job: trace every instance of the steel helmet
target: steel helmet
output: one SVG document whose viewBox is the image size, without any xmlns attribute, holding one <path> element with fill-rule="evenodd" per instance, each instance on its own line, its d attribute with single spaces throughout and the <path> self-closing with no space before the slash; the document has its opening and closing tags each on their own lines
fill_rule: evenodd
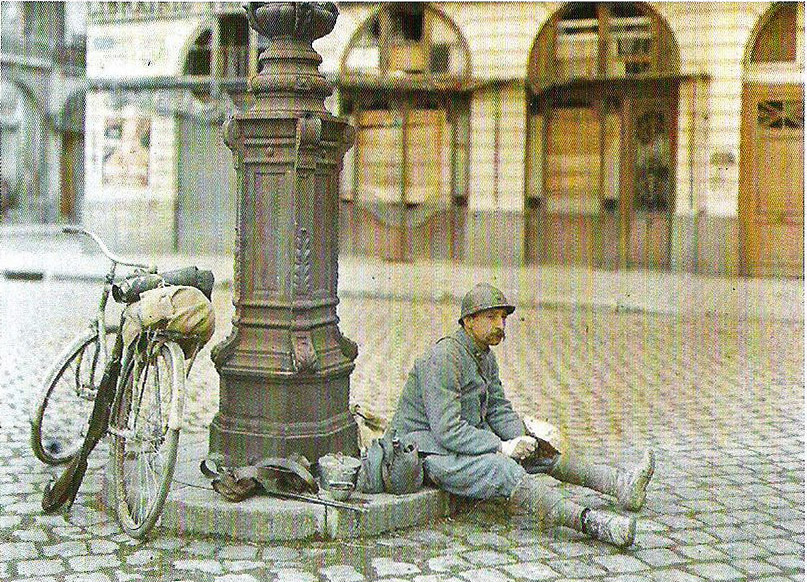
<svg viewBox="0 0 807 582">
<path fill-rule="evenodd" d="M 509 303 L 502 291 L 486 283 L 479 283 L 466 293 L 462 301 L 459 322 L 461 325 L 463 319 L 468 316 L 486 310 L 496 308 L 504 308 L 508 315 L 515 311 L 515 306 Z"/>
</svg>

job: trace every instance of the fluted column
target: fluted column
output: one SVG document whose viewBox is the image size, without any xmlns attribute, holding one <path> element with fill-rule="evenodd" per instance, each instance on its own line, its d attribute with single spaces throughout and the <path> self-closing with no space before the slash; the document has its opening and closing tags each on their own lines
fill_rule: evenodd
<svg viewBox="0 0 807 582">
<path fill-rule="evenodd" d="M 226 464 L 239 465 L 264 456 L 287 456 L 294 451 L 314 462 L 327 452 L 357 453 L 357 429 L 348 411 L 349 378 L 357 352 L 356 344 L 341 335 L 336 314 L 338 258 L 338 187 L 343 155 L 354 141 L 353 127 L 328 113 L 323 102 L 333 89 L 317 69 L 322 60 L 312 47 L 312 42 L 332 31 L 338 12 L 333 3 L 287 3 L 257 2 L 245 6 L 251 27 L 269 39 L 269 47 L 259 55 L 259 73 L 249 80 L 256 102 L 250 110 L 235 115 L 224 124 L 224 140 L 233 152 L 238 179 L 238 204 L 233 297 L 235 309 L 233 333 L 214 349 L 213 358 L 221 377 L 220 406 L 210 429 L 210 453 L 222 456 Z"/>
</svg>

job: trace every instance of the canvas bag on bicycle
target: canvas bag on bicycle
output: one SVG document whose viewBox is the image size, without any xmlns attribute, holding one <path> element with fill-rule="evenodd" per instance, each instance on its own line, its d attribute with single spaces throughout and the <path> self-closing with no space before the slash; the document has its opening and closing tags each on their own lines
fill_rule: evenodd
<svg viewBox="0 0 807 582">
<path fill-rule="evenodd" d="M 124 309 L 122 335 L 126 347 L 144 330 L 162 329 L 182 334 L 188 338 L 177 340 L 186 357 L 191 357 L 195 351 L 209 341 L 215 331 L 215 315 L 211 303 L 198 288 L 187 286 L 165 286 L 142 292 L 139 300 Z"/>
</svg>

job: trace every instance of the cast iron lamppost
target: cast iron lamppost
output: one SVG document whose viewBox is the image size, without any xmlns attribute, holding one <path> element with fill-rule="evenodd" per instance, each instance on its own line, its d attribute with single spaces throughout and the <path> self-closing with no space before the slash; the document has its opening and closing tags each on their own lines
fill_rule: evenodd
<svg viewBox="0 0 807 582">
<path fill-rule="evenodd" d="M 357 453 L 357 428 L 348 410 L 349 380 L 357 353 L 356 344 L 341 334 L 336 313 L 338 256 L 338 179 L 343 156 L 352 144 L 355 133 L 351 125 L 329 114 L 323 105 L 332 88 L 317 69 L 322 60 L 312 47 L 312 42 L 332 31 L 339 11 L 333 3 L 254 2 L 244 6 L 251 26 L 270 41 L 259 57 L 260 72 L 248 82 L 256 103 L 246 112 L 236 114 L 224 124 L 224 140 L 234 154 L 238 183 L 238 196 L 233 301 L 236 308 L 232 334 L 214 349 L 213 358 L 221 378 L 220 406 L 210 428 L 210 453 L 229 466 L 243 465 L 265 456 L 284 456 L 299 452 L 313 462 L 328 452 Z"/>
</svg>

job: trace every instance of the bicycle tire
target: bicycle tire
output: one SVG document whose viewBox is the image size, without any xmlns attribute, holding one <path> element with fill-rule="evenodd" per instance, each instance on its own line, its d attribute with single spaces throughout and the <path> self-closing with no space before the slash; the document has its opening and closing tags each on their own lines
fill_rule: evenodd
<svg viewBox="0 0 807 582">
<path fill-rule="evenodd" d="M 57 358 L 46 376 L 39 396 L 32 410 L 30 444 L 34 455 L 41 461 L 50 465 L 58 465 L 70 462 L 81 447 L 98 384 L 103 376 L 104 362 L 99 361 L 98 335 L 96 330 L 88 328 L 68 345 Z M 107 353 L 111 351 L 118 328 L 114 326 L 106 329 Z M 94 361 L 94 366 L 87 366 Z"/>
<path fill-rule="evenodd" d="M 145 538 L 160 517 L 172 481 L 176 460 L 184 396 L 184 358 L 179 345 L 169 341 L 159 346 L 154 355 L 145 360 L 138 357 L 140 353 L 136 351 L 120 380 L 111 420 L 115 506 L 119 524 L 126 533 L 135 538 Z"/>
</svg>

